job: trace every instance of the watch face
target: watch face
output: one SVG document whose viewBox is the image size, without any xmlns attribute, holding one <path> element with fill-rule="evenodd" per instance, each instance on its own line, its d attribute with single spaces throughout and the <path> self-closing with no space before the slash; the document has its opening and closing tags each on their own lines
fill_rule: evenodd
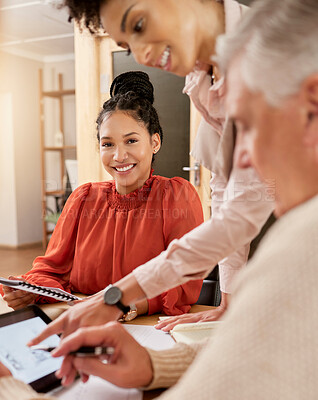
<svg viewBox="0 0 318 400">
<path fill-rule="evenodd" d="M 124 321 L 128 321 L 127 322 L 132 320 L 136 318 L 138 315 L 137 310 L 131 310 L 125 315 L 124 320 Z"/>
<path fill-rule="evenodd" d="M 104 296 L 104 302 L 109 305 L 115 305 L 121 300 L 122 294 L 120 289 L 114 286 L 112 286 L 107 289 L 106 290 Z"/>
</svg>

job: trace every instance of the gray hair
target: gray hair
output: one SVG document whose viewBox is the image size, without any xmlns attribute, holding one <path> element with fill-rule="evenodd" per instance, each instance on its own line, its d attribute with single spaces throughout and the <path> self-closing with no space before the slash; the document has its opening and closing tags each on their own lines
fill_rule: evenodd
<svg viewBox="0 0 318 400">
<path fill-rule="evenodd" d="M 230 37 L 220 37 L 217 44 L 217 54 L 215 58 L 221 70 L 225 75 L 231 61 L 236 57 L 242 54 L 241 71 L 243 80 L 250 90 L 262 92 L 270 105 L 277 106 L 285 98 L 297 93 L 303 81 L 313 73 L 318 73 L 318 0 L 257 0 L 245 15 L 237 31 Z"/>
</svg>

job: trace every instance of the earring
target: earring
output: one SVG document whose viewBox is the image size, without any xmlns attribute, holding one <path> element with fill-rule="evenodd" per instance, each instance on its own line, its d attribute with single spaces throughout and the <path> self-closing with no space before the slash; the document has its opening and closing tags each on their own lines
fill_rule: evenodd
<svg viewBox="0 0 318 400">
<path fill-rule="evenodd" d="M 154 149 L 153 153 L 156 154 L 158 150 L 156 149 Z"/>
</svg>

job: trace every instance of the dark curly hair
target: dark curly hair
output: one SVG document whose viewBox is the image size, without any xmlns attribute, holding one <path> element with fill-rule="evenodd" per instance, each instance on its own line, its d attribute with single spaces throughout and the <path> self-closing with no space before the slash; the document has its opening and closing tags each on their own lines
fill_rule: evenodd
<svg viewBox="0 0 318 400">
<path fill-rule="evenodd" d="M 78 22 L 83 21 L 84 25 L 88 28 L 91 33 L 95 33 L 99 31 L 101 27 L 101 21 L 99 12 L 101 5 L 107 2 L 109 0 L 63 0 L 61 4 L 58 5 L 58 8 L 62 8 L 67 7 L 69 14 L 69 22 L 73 19 Z"/>
<path fill-rule="evenodd" d="M 111 98 L 103 104 L 103 108 L 99 114 L 96 121 L 97 127 L 97 138 L 100 142 L 100 127 L 106 117 L 117 111 L 122 111 L 126 113 L 137 121 L 142 123 L 145 126 L 151 138 L 153 134 L 158 133 L 162 144 L 163 132 L 159 120 L 157 112 L 153 105 L 154 99 L 154 89 L 152 83 L 150 82 L 148 74 L 141 71 L 130 71 L 118 75 L 114 80 L 110 88 L 110 92 Z"/>
<path fill-rule="evenodd" d="M 59 8 L 67 7 L 69 10 L 69 22 L 73 19 L 78 22 L 83 21 L 84 25 L 88 28 L 91 33 L 95 33 L 99 31 L 102 25 L 99 12 L 101 5 L 107 3 L 108 0 L 63 0 Z M 214 0 L 217 2 L 223 3 L 223 0 Z"/>
</svg>

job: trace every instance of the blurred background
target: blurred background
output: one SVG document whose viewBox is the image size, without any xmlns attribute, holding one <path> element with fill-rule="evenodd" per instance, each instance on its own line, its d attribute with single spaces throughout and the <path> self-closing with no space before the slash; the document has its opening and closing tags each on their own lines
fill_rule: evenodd
<svg viewBox="0 0 318 400">
<path fill-rule="evenodd" d="M 76 159 L 76 136 L 74 50 L 74 28 L 72 23 L 68 23 L 67 12 L 52 7 L 52 0 L 0 0 L 0 188 L 0 248 L 19 248 L 41 243 L 44 237 L 42 219 L 45 210 L 54 214 L 57 210 L 61 201 L 61 188 L 66 188 L 64 159 Z M 162 174 L 165 168 L 172 168 L 163 160 L 157 167 Z M 167 150 L 176 151 L 176 146 L 165 144 Z M 44 205 L 41 190 L 48 194 Z M 245 0 L 241 2 L 248 5 L 252 1 Z M 187 161 L 181 160 L 182 165 L 187 165 Z M 118 65 L 118 74 L 123 66 Z M 45 169 L 45 180 L 41 179 Z M 53 229 L 54 223 L 48 228 Z M 41 145 L 41 133 L 43 138 Z"/>
<path fill-rule="evenodd" d="M 41 242 L 43 234 L 42 229 L 41 184 L 41 157 L 40 128 L 42 119 L 40 117 L 40 71 L 42 71 L 44 91 L 58 91 L 58 75 L 62 74 L 64 89 L 74 89 L 74 30 L 72 24 L 68 23 L 66 12 L 55 9 L 49 1 L 1 0 L 0 7 L 0 166 L 0 244 L 13 247 Z M 59 100 L 51 97 L 43 98 L 45 134 L 45 146 L 56 146 L 60 131 Z M 76 140 L 75 117 L 75 95 L 63 97 L 63 109 L 64 117 L 63 126 L 64 144 L 75 146 Z M 46 189 L 53 191 L 61 186 L 61 175 L 58 167 L 61 151 L 50 151 L 44 156 L 47 176 Z M 55 198 L 51 197 L 47 207 L 55 207 Z M 73 151 L 65 157 L 74 158 L 77 154 Z"/>
</svg>

